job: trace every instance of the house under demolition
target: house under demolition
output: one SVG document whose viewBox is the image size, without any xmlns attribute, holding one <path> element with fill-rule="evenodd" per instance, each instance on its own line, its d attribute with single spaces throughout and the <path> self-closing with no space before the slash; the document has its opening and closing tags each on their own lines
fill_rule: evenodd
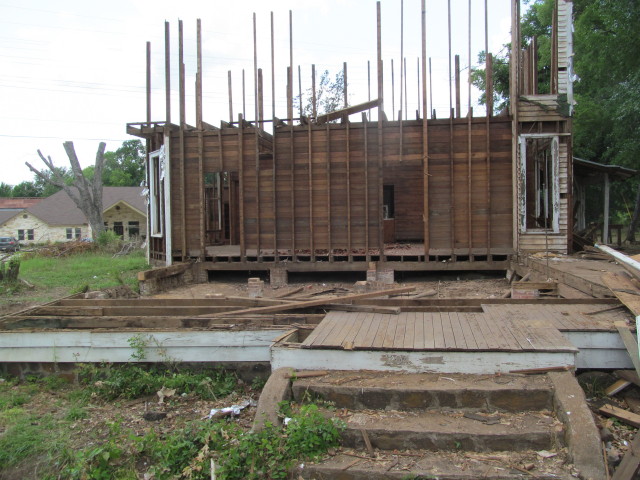
<svg viewBox="0 0 640 480">
<path fill-rule="evenodd" d="M 571 121 L 572 109 L 572 2 L 567 0 L 556 1 L 551 38 L 550 88 L 543 94 L 538 91 L 538 48 L 535 39 L 525 48 L 521 47 L 519 1 L 512 0 L 512 54 L 510 60 L 510 110 L 493 112 L 492 55 L 486 55 L 487 115 L 477 116 L 460 102 L 460 66 L 456 55 L 448 118 L 435 118 L 426 100 L 432 96 L 427 72 L 425 7 L 422 3 L 421 115 L 412 121 L 385 114 L 380 3 L 377 7 L 377 65 L 372 77 L 377 80 L 377 99 L 327 114 L 293 117 L 293 65 L 288 65 L 287 118 L 264 119 L 262 70 L 254 63 L 256 102 L 253 121 L 241 116 L 216 128 L 202 119 L 201 35 L 198 27 L 195 126 L 188 125 L 185 116 L 185 84 L 182 28 L 180 24 L 180 116 L 178 124 L 171 122 L 169 79 L 166 86 L 166 121 L 152 122 L 149 84 L 146 122 L 128 124 L 128 133 L 147 140 L 147 182 L 149 190 L 149 258 L 156 266 L 197 260 L 205 270 L 337 271 L 367 270 L 370 261 L 394 270 L 505 270 L 512 254 L 544 250 L 567 253 L 572 235 Z M 166 79 L 170 78 L 170 52 L 165 48 Z M 165 24 L 166 45 L 169 45 L 169 24 Z"/>
</svg>

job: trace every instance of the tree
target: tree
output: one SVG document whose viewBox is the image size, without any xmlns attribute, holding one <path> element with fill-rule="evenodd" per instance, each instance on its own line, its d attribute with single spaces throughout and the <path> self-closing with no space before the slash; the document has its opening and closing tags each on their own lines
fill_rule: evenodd
<svg viewBox="0 0 640 480">
<path fill-rule="evenodd" d="M 10 197 L 12 196 L 13 186 L 9 185 L 4 182 L 0 182 L 0 197 Z"/>
<path fill-rule="evenodd" d="M 103 176 L 103 184 L 106 186 L 138 186 L 144 181 L 144 169 L 146 152 L 143 143 L 139 140 L 127 140 L 114 152 L 106 152 Z"/>
<path fill-rule="evenodd" d="M 316 115 L 321 115 L 335 111 L 344 108 L 344 73 L 342 70 L 337 73 L 332 81 L 329 71 L 325 70 L 320 76 L 320 80 L 316 89 L 316 96 L 315 109 Z M 308 100 L 303 106 L 303 114 L 310 117 L 313 116 L 314 109 L 313 100 L 313 90 L 310 88 L 305 91 L 305 96 Z M 300 96 L 294 97 L 294 108 L 299 108 L 301 100 Z"/>
<path fill-rule="evenodd" d="M 34 182 L 30 181 L 23 181 L 13 187 L 11 195 L 13 197 L 41 197 L 42 190 L 36 186 Z"/>
<path fill-rule="evenodd" d="M 43 182 L 54 185 L 64 190 L 86 217 L 92 230 L 92 236 L 95 241 L 104 230 L 102 195 L 102 175 L 105 159 L 104 153 L 106 145 L 103 141 L 99 145 L 95 162 L 93 179 L 90 181 L 84 176 L 72 142 L 68 141 L 63 144 L 69 160 L 73 177 L 73 182 L 71 186 L 66 184 L 64 178 L 53 164 L 51 157 L 45 157 L 38 149 L 38 154 L 50 172 L 39 171 L 26 161 L 26 164 Z"/>
</svg>

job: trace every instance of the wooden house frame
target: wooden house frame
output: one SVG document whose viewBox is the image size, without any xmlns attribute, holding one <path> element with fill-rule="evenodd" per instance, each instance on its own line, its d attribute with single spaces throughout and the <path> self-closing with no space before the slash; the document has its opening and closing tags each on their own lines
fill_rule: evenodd
<svg viewBox="0 0 640 480">
<path fill-rule="evenodd" d="M 198 67 L 196 75 L 196 126 L 186 124 L 183 41 L 180 21 L 180 123 L 171 123 L 169 25 L 165 24 L 166 121 L 152 123 L 150 112 L 150 47 L 147 43 L 147 122 L 127 124 L 127 132 L 147 140 L 147 183 L 149 191 L 149 260 L 158 265 L 197 261 L 207 270 L 357 271 L 370 269 L 372 261 L 391 270 L 505 270 L 512 255 L 524 252 L 544 250 L 567 253 L 570 244 L 572 71 L 571 0 L 557 0 L 554 15 L 550 93 L 538 94 L 536 41 L 524 49 L 520 47 L 519 0 L 512 0 L 512 44 L 517 55 L 510 55 L 510 110 L 495 116 L 491 100 L 481 118 L 460 106 L 460 67 L 456 56 L 455 109 L 452 98 L 449 118 L 438 119 L 427 116 L 427 82 L 425 0 L 422 4 L 422 118 L 389 120 L 384 113 L 380 5 L 378 1 L 377 99 L 344 109 L 324 115 L 293 117 L 293 64 L 288 67 L 287 119 L 264 119 L 262 100 L 262 71 L 253 60 L 256 100 L 254 121 L 248 121 L 241 115 L 217 128 L 203 121 L 200 21 L 198 25 Z M 492 56 L 488 54 L 486 71 L 487 99 L 492 99 Z M 366 115 L 376 108 L 377 121 Z M 349 120 L 359 113 L 362 121 Z"/>
</svg>

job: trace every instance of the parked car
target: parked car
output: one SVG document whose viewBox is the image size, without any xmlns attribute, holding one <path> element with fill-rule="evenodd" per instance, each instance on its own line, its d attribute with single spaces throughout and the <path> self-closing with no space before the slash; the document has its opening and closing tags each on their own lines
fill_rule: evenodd
<svg viewBox="0 0 640 480">
<path fill-rule="evenodd" d="M 20 250 L 20 245 L 16 238 L 12 237 L 0 237 L 0 251 L 13 252 Z"/>
</svg>

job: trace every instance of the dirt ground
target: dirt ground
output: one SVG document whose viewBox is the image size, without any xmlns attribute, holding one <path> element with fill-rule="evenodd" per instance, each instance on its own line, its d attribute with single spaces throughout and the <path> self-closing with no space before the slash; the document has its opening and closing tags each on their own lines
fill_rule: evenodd
<svg viewBox="0 0 640 480">
<path fill-rule="evenodd" d="M 411 274 L 399 272 L 396 276 L 396 286 L 408 286 L 415 287 L 415 291 L 407 294 L 407 296 L 429 291 L 436 291 L 434 295 L 426 298 L 497 298 L 509 291 L 510 287 L 503 272 L 478 273 L 452 272 L 417 274 Z M 290 275 L 288 286 L 279 288 L 269 286 L 268 276 L 261 276 L 265 283 L 263 296 L 269 298 L 276 297 L 297 289 L 304 288 L 295 295 L 327 293 L 327 294 L 356 293 L 354 287 L 356 281 L 365 279 L 363 274 L 344 273 L 340 274 L 320 274 Z M 216 294 L 227 296 L 248 296 L 247 279 L 254 275 L 243 273 L 223 274 L 203 284 L 189 285 L 156 295 L 155 298 L 205 298 L 209 295 Z"/>
</svg>

